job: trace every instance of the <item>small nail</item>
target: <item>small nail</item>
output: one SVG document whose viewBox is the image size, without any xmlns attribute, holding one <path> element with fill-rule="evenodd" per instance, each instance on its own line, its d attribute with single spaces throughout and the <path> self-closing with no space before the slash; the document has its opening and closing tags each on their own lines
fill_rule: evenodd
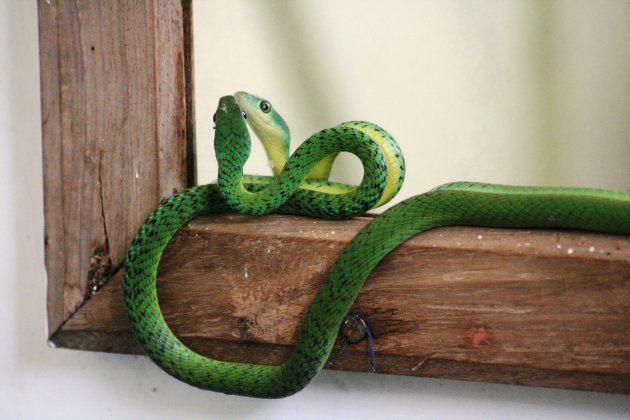
<svg viewBox="0 0 630 420">
<path fill-rule="evenodd" d="M 366 322 L 364 320 L 360 315 L 356 314 L 348 314 L 344 320 L 341 327 L 341 336 L 351 343 L 356 343 L 362 340 L 366 336 L 367 328 Z"/>
</svg>

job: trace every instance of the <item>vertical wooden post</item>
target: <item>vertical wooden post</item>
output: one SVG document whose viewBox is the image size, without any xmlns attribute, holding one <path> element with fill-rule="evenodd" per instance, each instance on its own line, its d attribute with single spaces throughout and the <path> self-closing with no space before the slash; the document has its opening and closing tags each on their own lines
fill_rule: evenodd
<svg viewBox="0 0 630 420">
<path fill-rule="evenodd" d="M 44 169 L 45 219 L 45 253 L 48 278 L 48 295 L 49 331 L 51 335 L 103 284 L 118 270 L 127 247 L 138 227 L 153 208 L 163 199 L 193 183 L 192 128 L 191 41 L 190 25 L 191 5 L 189 0 L 121 0 L 102 2 L 82 0 L 42 0 L 38 2 Z"/>
</svg>

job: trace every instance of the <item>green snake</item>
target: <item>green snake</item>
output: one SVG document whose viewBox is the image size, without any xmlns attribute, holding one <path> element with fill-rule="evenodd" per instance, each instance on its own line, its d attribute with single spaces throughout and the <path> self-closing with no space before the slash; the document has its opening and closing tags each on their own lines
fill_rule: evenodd
<svg viewBox="0 0 630 420">
<path fill-rule="evenodd" d="M 348 122 L 312 135 L 288 158 L 289 129 L 268 101 L 239 91 L 236 95 L 221 97 L 215 116 L 215 153 L 219 166 L 218 183 L 193 187 L 171 196 L 150 215 L 133 240 L 124 261 L 123 290 L 124 303 L 133 332 L 150 358 L 169 374 L 193 386 L 226 393 L 265 398 L 276 398 L 291 395 L 304 388 L 323 367 L 337 338 L 340 326 L 369 274 L 386 255 L 410 237 L 432 228 L 454 225 L 515 228 L 551 228 L 576 229 L 630 235 L 630 193 L 580 188 L 521 187 L 463 182 L 447 184 L 399 203 L 372 220 L 344 249 L 310 305 L 291 356 L 282 365 L 262 365 L 214 360 L 194 352 L 179 341 L 167 325 L 160 310 L 156 289 L 157 268 L 163 251 L 172 236 L 182 226 L 199 215 L 235 211 L 256 215 L 272 211 L 326 218 L 343 219 L 358 215 L 391 199 L 402 184 L 405 168 L 399 148 L 388 132 L 373 124 L 362 122 Z M 354 153 L 364 165 L 364 177 L 359 187 L 333 183 L 327 180 L 334 157 L 341 151 Z M 261 140 L 273 165 L 274 177 L 243 176 L 243 167 L 251 152 L 248 124 Z"/>
</svg>

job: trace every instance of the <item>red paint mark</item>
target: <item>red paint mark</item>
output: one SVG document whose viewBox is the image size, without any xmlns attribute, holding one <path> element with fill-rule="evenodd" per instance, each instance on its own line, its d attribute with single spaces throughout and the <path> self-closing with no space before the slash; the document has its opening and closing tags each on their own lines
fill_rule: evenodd
<svg viewBox="0 0 630 420">
<path fill-rule="evenodd" d="M 492 333 L 488 327 L 481 325 L 471 325 L 466 331 L 466 336 L 470 341 L 470 347 L 475 348 L 485 347 L 490 345 Z"/>
</svg>

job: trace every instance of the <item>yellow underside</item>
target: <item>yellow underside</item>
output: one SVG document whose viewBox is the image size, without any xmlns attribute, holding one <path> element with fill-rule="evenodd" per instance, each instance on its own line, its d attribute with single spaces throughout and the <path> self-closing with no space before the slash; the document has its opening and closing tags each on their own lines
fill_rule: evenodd
<svg viewBox="0 0 630 420">
<path fill-rule="evenodd" d="M 344 123 L 349 127 L 354 128 L 368 135 L 380 148 L 385 158 L 387 167 L 387 177 L 386 184 L 383 194 L 373 208 L 380 207 L 392 199 L 400 189 L 403 175 L 402 167 L 403 163 L 399 149 L 389 137 L 375 130 L 371 126 L 366 127 L 350 123 Z M 327 182 L 336 155 L 332 155 L 316 164 L 300 187 L 310 190 L 333 194 L 344 194 L 352 191 L 357 187 L 344 184 Z M 285 163 L 285 158 L 282 142 L 270 141 L 263 142 L 271 163 L 274 175 L 278 175 Z M 264 182 L 262 177 L 248 177 L 250 182 Z"/>
<path fill-rule="evenodd" d="M 381 197 L 373 208 L 380 207 L 392 199 L 398 192 L 401 186 L 401 179 L 403 175 L 401 168 L 402 162 L 401 158 L 396 156 L 400 153 L 398 148 L 393 145 L 389 137 L 384 136 L 370 127 L 363 127 L 349 123 L 347 126 L 352 127 L 368 135 L 380 148 L 386 160 L 387 170 L 387 179 L 385 188 Z"/>
<path fill-rule="evenodd" d="M 349 193 L 355 190 L 357 186 L 346 184 L 319 180 L 307 179 L 300 184 L 300 188 L 313 191 L 321 192 L 329 194 L 335 194 L 339 195 Z M 269 176 L 243 175 L 243 182 L 247 184 L 267 184 L 274 178 Z"/>
</svg>

